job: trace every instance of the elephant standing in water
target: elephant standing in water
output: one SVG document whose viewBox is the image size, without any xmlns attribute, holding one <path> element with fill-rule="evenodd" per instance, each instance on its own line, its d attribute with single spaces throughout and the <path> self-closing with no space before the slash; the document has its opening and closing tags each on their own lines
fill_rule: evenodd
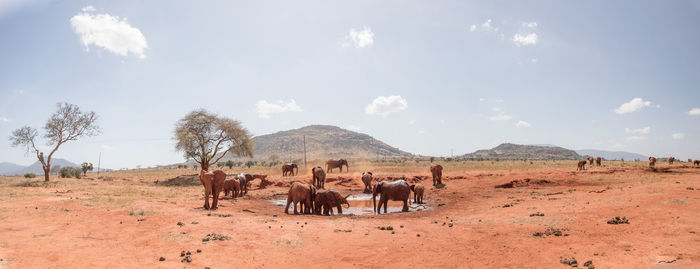
<svg viewBox="0 0 700 269">
<path fill-rule="evenodd" d="M 304 214 L 313 213 L 313 203 L 315 199 L 316 192 L 316 188 L 312 185 L 296 182 L 294 182 L 290 187 L 288 195 L 287 203 L 285 209 L 285 213 L 288 214 L 288 210 L 289 206 L 293 203 L 294 210 L 294 214 L 298 214 L 300 210 Z M 299 203 L 299 211 L 297 211 L 296 203 Z"/>
<path fill-rule="evenodd" d="M 342 205 L 346 203 L 349 209 L 350 205 L 347 199 L 350 195 L 350 194 L 344 197 L 336 191 L 332 190 L 319 190 L 316 194 L 314 202 L 314 207 L 316 215 L 317 214 L 329 215 L 333 213 L 333 207 L 337 207 L 338 214 L 342 214 Z"/>
<path fill-rule="evenodd" d="M 410 188 L 408 184 L 405 180 L 401 179 L 393 182 L 380 182 L 375 184 L 372 197 L 374 212 L 381 215 L 381 208 L 384 204 L 384 213 L 387 213 L 387 205 L 389 200 L 396 201 L 403 201 L 403 207 L 402 212 L 408 212 L 408 200 L 410 196 Z M 376 203 L 376 196 L 380 194 L 380 200 L 378 206 Z"/>
<path fill-rule="evenodd" d="M 346 166 L 348 172 L 349 172 L 349 168 L 347 160 L 343 159 L 329 159 L 326 163 L 326 172 L 329 173 L 335 168 L 340 168 L 340 172 L 342 173 L 342 169 L 343 165 Z"/>
<path fill-rule="evenodd" d="M 419 184 L 413 184 L 415 185 L 410 185 L 411 192 L 412 190 L 414 194 L 414 198 L 413 203 L 422 204 L 423 204 L 423 197 L 425 188 L 423 185 Z"/>
<path fill-rule="evenodd" d="M 212 172 L 201 170 L 200 173 L 200 180 L 204 186 L 205 190 L 205 202 L 203 207 L 207 210 L 211 209 L 213 210 L 217 209 L 218 205 L 218 199 L 221 192 L 224 186 L 224 182 L 226 178 L 226 174 L 221 170 L 216 170 Z M 211 208 L 209 202 L 209 195 L 212 195 L 212 203 Z"/>
<path fill-rule="evenodd" d="M 282 166 L 283 176 L 287 176 L 289 175 L 293 176 L 298 174 L 298 168 L 297 164 L 293 163 L 287 163 Z M 294 169 L 296 169 L 296 173 L 295 175 Z"/>
<path fill-rule="evenodd" d="M 371 193 L 372 191 L 372 179 L 373 175 L 372 172 L 363 172 L 362 177 L 362 182 L 363 182 L 365 187 L 363 192 L 366 193 Z"/>
<path fill-rule="evenodd" d="M 315 167 L 313 168 L 312 169 L 312 185 L 316 186 L 318 190 L 319 189 L 324 189 L 325 184 L 325 180 L 326 174 L 322 167 Z"/>
<path fill-rule="evenodd" d="M 439 164 L 431 164 L 430 169 L 432 175 L 433 181 L 433 186 L 438 186 L 436 185 L 442 184 L 442 173 L 443 167 Z"/>
</svg>

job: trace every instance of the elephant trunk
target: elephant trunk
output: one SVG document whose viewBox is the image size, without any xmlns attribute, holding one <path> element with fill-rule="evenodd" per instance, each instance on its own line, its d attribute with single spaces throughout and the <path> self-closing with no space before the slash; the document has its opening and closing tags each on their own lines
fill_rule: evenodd
<svg viewBox="0 0 700 269">
<path fill-rule="evenodd" d="M 372 198 L 373 204 L 373 210 L 375 214 L 377 212 L 376 203 L 376 192 L 373 192 Z M 376 188 L 375 189 L 376 191 Z"/>
</svg>

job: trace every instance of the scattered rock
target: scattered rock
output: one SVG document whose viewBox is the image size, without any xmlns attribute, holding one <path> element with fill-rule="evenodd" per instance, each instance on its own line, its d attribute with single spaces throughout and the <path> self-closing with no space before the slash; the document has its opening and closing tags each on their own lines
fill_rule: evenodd
<svg viewBox="0 0 700 269">
<path fill-rule="evenodd" d="M 380 230 L 388 230 L 390 231 L 394 229 L 392 226 L 378 226 L 377 228 Z"/>
<path fill-rule="evenodd" d="M 537 212 L 535 213 L 530 214 L 530 217 L 541 216 L 545 216 L 544 213 Z"/>
<path fill-rule="evenodd" d="M 565 264 L 563 265 L 568 265 L 572 267 L 578 267 L 578 265 L 577 260 L 573 257 L 569 259 L 563 258 L 560 257 L 560 263 Z"/>
<path fill-rule="evenodd" d="M 335 229 L 334 232 L 346 232 L 348 233 L 353 231 L 350 229 L 345 230 L 339 229 Z"/>
<path fill-rule="evenodd" d="M 624 216 L 621 218 L 618 216 L 615 217 L 607 221 L 607 224 L 629 224 L 629 220 L 625 217 Z"/>
<path fill-rule="evenodd" d="M 197 253 L 201 253 L 203 251 L 201 249 L 197 249 L 196 251 Z"/>
<path fill-rule="evenodd" d="M 593 266 L 592 260 L 590 260 L 586 261 L 583 265 L 585 267 L 589 269 L 595 269 L 594 264 Z"/>
<path fill-rule="evenodd" d="M 140 222 L 147 220 L 144 218 L 141 218 L 139 219 L 136 220 Z"/>
<path fill-rule="evenodd" d="M 186 253 L 183 249 L 183 252 L 182 250 L 180 256 L 183 257 L 184 257 Z"/>
<path fill-rule="evenodd" d="M 448 226 L 449 227 L 453 227 L 453 223 L 449 223 Z"/>
<path fill-rule="evenodd" d="M 217 240 L 222 241 L 229 240 L 232 238 L 229 236 L 224 234 L 210 233 L 211 234 L 207 234 L 202 240 L 203 242 Z"/>
<path fill-rule="evenodd" d="M 185 226 L 185 223 L 180 221 L 179 222 L 178 220 L 177 225 L 183 227 L 181 226 Z"/>
<path fill-rule="evenodd" d="M 189 251 L 187 251 L 186 254 L 188 256 L 190 256 L 192 253 Z"/>
<path fill-rule="evenodd" d="M 190 263 L 192 260 L 191 256 L 186 256 L 185 258 L 186 262 Z"/>
<path fill-rule="evenodd" d="M 557 236 L 567 236 L 570 234 L 563 233 L 560 229 L 551 227 L 547 227 L 545 231 L 543 232 L 537 232 L 533 233 L 533 236 L 540 237 L 548 236 L 552 235 Z"/>
<path fill-rule="evenodd" d="M 200 223 L 196 221 L 192 221 L 191 224 L 198 224 Z"/>
<path fill-rule="evenodd" d="M 165 261 L 165 258 L 161 256 L 159 259 L 159 261 Z"/>
<path fill-rule="evenodd" d="M 694 190 L 694 188 L 692 187 L 687 187 L 686 190 Z"/>
</svg>

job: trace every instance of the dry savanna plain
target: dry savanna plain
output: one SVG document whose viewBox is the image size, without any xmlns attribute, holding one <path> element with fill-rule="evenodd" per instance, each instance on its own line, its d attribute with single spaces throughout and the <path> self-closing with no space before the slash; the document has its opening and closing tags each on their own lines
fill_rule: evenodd
<svg viewBox="0 0 700 269">
<path fill-rule="evenodd" d="M 405 177 L 409 184 L 418 183 L 426 185 L 425 206 L 411 205 L 411 212 L 383 214 L 305 215 L 284 214 L 284 207 L 272 201 L 285 199 L 289 187 L 294 181 L 311 182 L 311 163 L 296 176 L 283 177 L 280 167 L 223 168 L 229 176 L 243 172 L 269 175 L 266 181 L 255 179 L 247 195 L 234 199 L 222 198 L 216 211 L 203 211 L 203 188 L 194 169 L 144 169 L 101 173 L 98 178 L 94 172 L 81 179 L 65 179 L 55 176 L 46 184 L 42 178 L 0 177 L 0 268 L 350 268 L 633 268 L 700 268 L 700 170 L 687 163 L 657 163 L 657 169 L 650 169 L 645 162 L 603 162 L 603 166 L 576 171 L 576 161 L 462 161 L 442 162 L 445 188 L 433 188 L 428 162 L 375 162 L 354 160 L 350 162 L 350 172 L 330 172 L 325 187 L 346 194 L 362 194 L 361 171 L 373 171 L 376 180 L 389 180 Z"/>
</svg>

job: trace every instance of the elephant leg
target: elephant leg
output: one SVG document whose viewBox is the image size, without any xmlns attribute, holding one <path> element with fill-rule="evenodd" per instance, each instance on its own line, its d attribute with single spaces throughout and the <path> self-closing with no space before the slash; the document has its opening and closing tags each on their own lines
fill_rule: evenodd
<svg viewBox="0 0 700 269">
<path fill-rule="evenodd" d="M 384 212 L 385 214 L 387 213 L 388 199 L 389 198 L 383 197 L 382 198 L 382 204 L 384 208 Z"/>
<path fill-rule="evenodd" d="M 402 212 L 407 212 L 409 211 L 408 204 L 408 199 L 405 199 L 403 202 L 404 205 L 403 206 Z"/>
<path fill-rule="evenodd" d="M 228 190 L 226 189 L 224 189 L 224 197 L 228 196 Z"/>
<path fill-rule="evenodd" d="M 290 198 L 289 199 L 288 197 L 287 202 L 285 209 L 285 214 L 288 214 L 288 209 L 291 203 L 292 202 Z"/>
<path fill-rule="evenodd" d="M 297 202 L 295 201 L 293 202 L 294 214 L 296 215 L 298 214 L 297 207 Z M 299 205 L 299 206 L 301 210 L 301 205 Z"/>
<path fill-rule="evenodd" d="M 214 185 L 213 187 L 214 189 L 212 204 L 212 209 L 217 209 L 218 207 L 218 201 L 221 190 L 221 186 Z"/>
<path fill-rule="evenodd" d="M 337 207 L 338 214 L 343 214 L 342 211 L 342 207 L 343 206 L 339 205 Z"/>
<path fill-rule="evenodd" d="M 211 189 L 205 189 L 205 194 L 204 199 L 205 197 L 204 209 L 208 210 L 209 208 L 210 210 L 209 200 L 209 196 L 211 192 Z"/>
</svg>

